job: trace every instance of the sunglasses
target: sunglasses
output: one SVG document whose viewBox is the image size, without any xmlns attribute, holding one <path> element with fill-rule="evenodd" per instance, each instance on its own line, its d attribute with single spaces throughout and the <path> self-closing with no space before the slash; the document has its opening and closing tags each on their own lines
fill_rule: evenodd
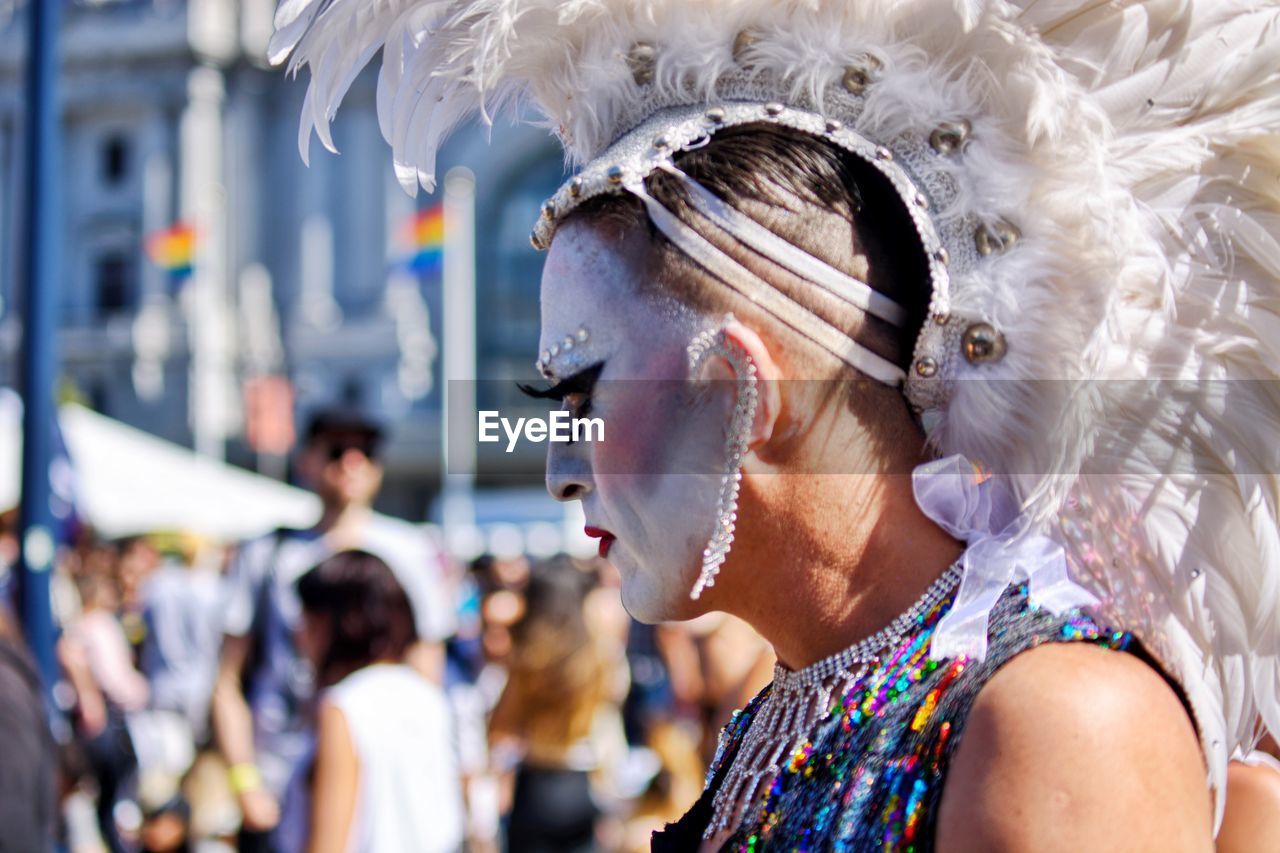
<svg viewBox="0 0 1280 853">
<path fill-rule="evenodd" d="M 329 462 L 339 461 L 349 450 L 357 450 L 370 461 L 377 461 L 377 447 L 375 443 L 370 441 L 349 440 L 327 444 L 325 456 Z"/>
</svg>

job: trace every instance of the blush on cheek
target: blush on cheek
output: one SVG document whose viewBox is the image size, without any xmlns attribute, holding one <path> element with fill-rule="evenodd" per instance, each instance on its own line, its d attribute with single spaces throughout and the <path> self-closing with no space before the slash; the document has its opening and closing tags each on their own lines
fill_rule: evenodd
<svg viewBox="0 0 1280 853">
<path fill-rule="evenodd" d="M 625 389 L 618 388 L 620 399 L 611 400 L 605 422 L 605 440 L 592 444 L 592 470 L 598 474 L 621 476 L 670 473 L 663 468 L 663 456 L 670 439 L 670 415 L 658 401 L 641 394 L 627 394 Z"/>
<path fill-rule="evenodd" d="M 601 408 L 605 421 L 605 441 L 593 445 L 593 471 L 599 474 L 620 475 L 685 475 L 719 468 L 724 442 L 722 429 L 717 425 L 714 414 L 703 406 L 690 406 L 690 387 L 685 381 L 686 361 L 685 345 L 653 346 L 645 364 L 636 364 L 621 358 L 623 370 L 629 369 L 637 381 L 610 382 L 601 397 Z"/>
</svg>

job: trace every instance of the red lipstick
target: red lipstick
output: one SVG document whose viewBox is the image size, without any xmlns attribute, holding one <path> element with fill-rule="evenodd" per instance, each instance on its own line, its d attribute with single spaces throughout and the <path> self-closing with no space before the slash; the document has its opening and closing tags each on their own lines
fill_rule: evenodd
<svg viewBox="0 0 1280 853">
<path fill-rule="evenodd" d="M 585 526 L 584 532 L 588 537 L 600 539 L 598 555 L 602 558 L 606 557 L 616 537 L 608 531 L 601 528 L 590 526 Z"/>
</svg>

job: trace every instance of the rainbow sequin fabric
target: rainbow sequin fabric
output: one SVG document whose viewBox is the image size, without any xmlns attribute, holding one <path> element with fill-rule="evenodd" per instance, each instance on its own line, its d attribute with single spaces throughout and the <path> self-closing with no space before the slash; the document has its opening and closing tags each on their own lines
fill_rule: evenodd
<svg viewBox="0 0 1280 853">
<path fill-rule="evenodd" d="M 1129 633 L 1106 631 L 1079 611 L 1057 616 L 1028 604 L 1026 586 L 1008 589 L 991 615 L 988 655 L 980 664 L 964 658 L 937 661 L 929 658 L 930 639 L 938 621 L 952 603 L 949 598 L 918 620 L 918 630 L 835 700 L 810 737 L 792 756 L 724 849 L 742 851 L 931 851 L 936 814 L 953 747 L 979 689 L 1003 663 L 1022 651 L 1047 642 L 1088 642 L 1114 649 L 1127 649 L 1132 641 Z M 768 693 L 768 688 L 734 717 L 722 734 L 720 748 L 708 778 L 712 788 L 737 750 L 757 708 Z"/>
</svg>

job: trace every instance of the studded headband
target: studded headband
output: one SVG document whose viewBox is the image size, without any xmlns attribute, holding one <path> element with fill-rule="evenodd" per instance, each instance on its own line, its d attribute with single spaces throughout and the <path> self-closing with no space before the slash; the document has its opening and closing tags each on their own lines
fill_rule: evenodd
<svg viewBox="0 0 1280 853">
<path fill-rule="evenodd" d="M 858 370 L 883 383 L 903 386 L 908 400 L 923 414 L 944 405 L 955 358 L 963 356 L 971 365 L 995 361 L 1004 355 L 1004 339 L 985 319 L 952 315 L 950 290 L 952 270 L 971 271 L 984 257 L 1011 248 L 1018 238 L 1017 228 L 1003 221 L 990 228 L 968 220 L 939 227 L 929 210 L 947 208 L 956 190 L 945 181 L 933 181 L 935 199 L 929 198 L 912 170 L 928 170 L 933 159 L 959 156 L 970 130 L 960 122 L 937 127 L 925 141 L 902 138 L 881 145 L 854 130 L 863 103 L 861 94 L 872 72 L 847 75 L 826 93 L 822 115 L 801 105 L 733 99 L 732 86 L 723 86 L 727 96 L 714 106 L 690 105 L 661 109 L 621 137 L 565 183 L 544 204 L 530 239 L 536 248 L 547 249 L 559 223 L 583 202 L 604 194 L 630 193 L 643 201 L 654 225 L 689 257 L 725 284 L 749 287 L 769 313 Z M 910 371 L 905 373 L 777 291 L 767 287 L 759 278 L 713 246 L 643 191 L 643 180 L 660 169 L 677 177 L 687 188 L 694 208 L 725 233 L 826 291 L 898 327 L 905 312 L 885 296 L 772 233 L 722 201 L 673 165 L 676 153 L 700 147 L 722 128 L 765 121 L 816 135 L 866 160 L 881 172 L 904 201 L 927 259 L 932 290 L 927 321 L 917 341 Z"/>
</svg>

